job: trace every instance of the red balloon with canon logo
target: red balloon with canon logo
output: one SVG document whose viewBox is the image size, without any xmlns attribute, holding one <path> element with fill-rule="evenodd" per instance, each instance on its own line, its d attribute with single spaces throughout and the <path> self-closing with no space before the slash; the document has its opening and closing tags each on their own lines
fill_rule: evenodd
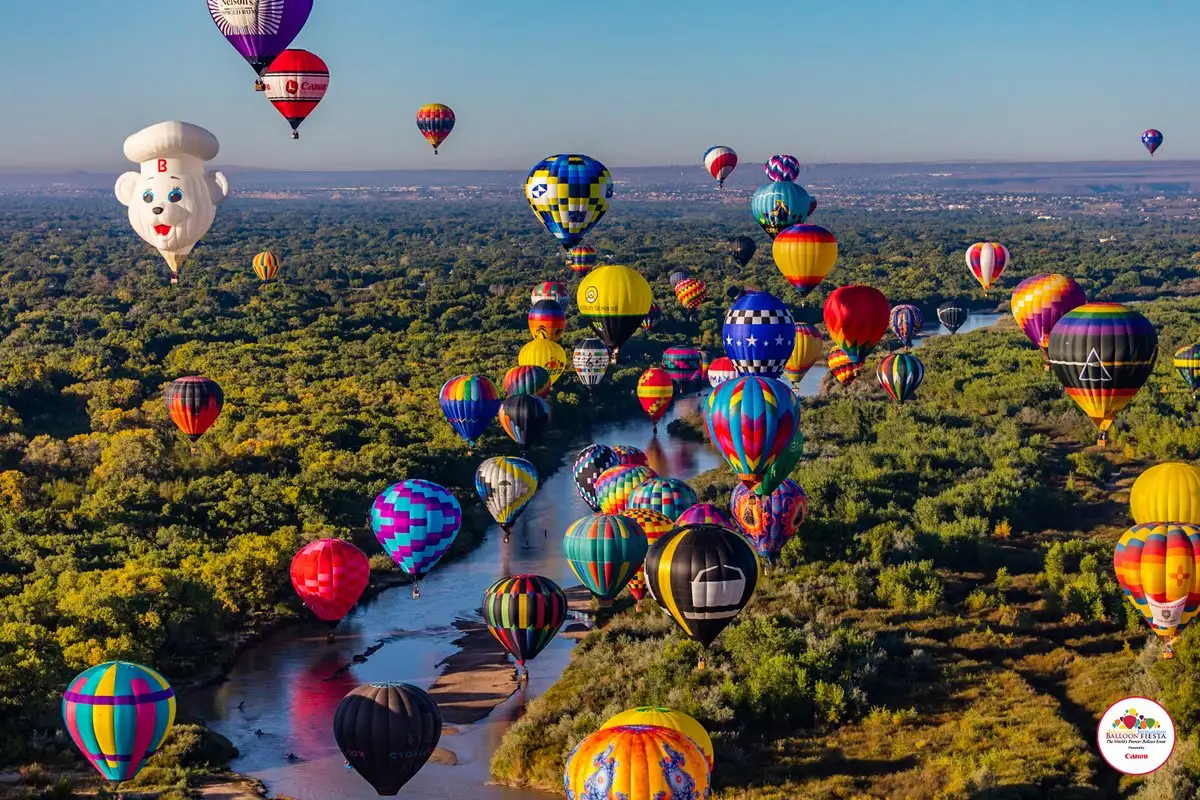
<svg viewBox="0 0 1200 800">
<path fill-rule="evenodd" d="M 299 139 L 298 127 L 315 109 L 326 93 L 329 82 L 329 71 L 324 61 L 313 53 L 300 49 L 289 49 L 282 52 L 271 64 L 263 75 L 267 98 L 288 121 L 292 129 L 291 139 Z"/>
</svg>

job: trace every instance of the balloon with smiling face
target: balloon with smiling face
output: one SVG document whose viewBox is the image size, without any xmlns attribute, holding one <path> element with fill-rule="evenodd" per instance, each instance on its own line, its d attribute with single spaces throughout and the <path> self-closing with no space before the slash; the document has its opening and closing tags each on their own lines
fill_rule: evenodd
<svg viewBox="0 0 1200 800">
<path fill-rule="evenodd" d="M 169 121 L 155 124 L 129 136 L 124 143 L 124 153 L 128 159 L 140 164 L 140 170 L 123 173 L 115 184 L 115 195 L 129 210 L 130 223 L 139 236 L 158 250 L 172 271 L 171 283 L 177 283 L 179 267 L 213 224 L 217 206 L 227 198 L 230 190 L 227 179 L 222 173 L 204 168 L 204 163 L 218 155 L 219 144 L 215 136 L 203 128 L 185 122 Z"/>
</svg>

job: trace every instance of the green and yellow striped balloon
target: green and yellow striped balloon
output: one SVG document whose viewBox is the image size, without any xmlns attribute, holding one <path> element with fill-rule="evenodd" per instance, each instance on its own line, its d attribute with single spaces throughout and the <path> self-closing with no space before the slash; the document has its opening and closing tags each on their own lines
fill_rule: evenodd
<svg viewBox="0 0 1200 800">
<path fill-rule="evenodd" d="M 563 548 L 571 570 L 584 586 L 594 595 L 602 600 L 611 601 L 622 591 L 643 563 L 648 547 L 647 537 L 637 522 L 626 516 L 599 514 L 585 516 L 572 524 L 564 535 Z"/>
</svg>

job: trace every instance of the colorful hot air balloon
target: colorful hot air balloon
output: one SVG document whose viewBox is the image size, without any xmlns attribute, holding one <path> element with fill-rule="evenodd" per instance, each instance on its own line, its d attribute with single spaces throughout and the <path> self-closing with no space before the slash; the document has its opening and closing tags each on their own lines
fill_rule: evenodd
<svg viewBox="0 0 1200 800">
<path fill-rule="evenodd" d="M 707 288 L 704 281 L 694 278 L 685 278 L 675 285 L 674 292 L 679 304 L 689 311 L 696 311 L 707 297 Z"/>
<path fill-rule="evenodd" d="M 668 516 L 649 508 L 626 508 L 620 515 L 635 521 L 646 537 L 648 545 L 652 545 L 658 538 L 676 527 L 675 523 Z M 641 602 L 646 594 L 646 588 L 644 570 L 640 564 L 638 568 L 628 585 L 629 589 L 636 602 L 636 610 L 641 610 Z"/>
<path fill-rule="evenodd" d="M 924 320 L 922 312 L 915 305 L 903 304 L 891 308 L 889 323 L 889 328 L 905 350 L 911 348 L 914 337 L 922 330 Z"/>
<path fill-rule="evenodd" d="M 370 524 L 377 540 L 397 565 L 415 580 L 413 598 L 420 597 L 420 582 L 434 567 L 452 544 L 461 527 L 462 517 L 461 508 L 456 498 L 442 486 L 422 479 L 408 479 L 390 486 L 375 499 L 370 512 Z"/>
<path fill-rule="evenodd" d="M 735 485 L 731 498 L 731 510 L 739 528 L 752 544 L 759 555 L 773 564 L 786 543 L 795 536 L 807 513 L 808 500 L 804 489 L 794 480 L 786 479 L 766 497 L 747 490 L 743 484 Z"/>
<path fill-rule="evenodd" d="M 1147 129 L 1141 135 L 1141 141 L 1152 157 L 1163 141 L 1163 134 L 1159 131 L 1155 129 Z"/>
<path fill-rule="evenodd" d="M 658 325 L 662 318 L 662 313 L 660 308 L 657 304 L 652 302 L 648 311 L 641 322 L 642 329 L 646 331 L 651 331 Z"/>
<path fill-rule="evenodd" d="M 877 380 L 886 393 L 898 404 L 903 404 L 919 387 L 923 379 L 925 370 L 920 358 L 908 353 L 893 354 L 885 355 L 876 368 Z"/>
<path fill-rule="evenodd" d="M 658 476 L 656 472 L 648 466 L 617 465 L 602 472 L 595 481 L 595 493 L 602 514 L 620 514 L 626 511 L 632 493 L 642 482 Z"/>
<path fill-rule="evenodd" d="M 848 285 L 834 290 L 826 299 L 823 309 L 824 320 L 831 339 L 855 365 L 862 365 L 887 331 L 890 307 L 886 298 L 878 289 L 863 285 Z"/>
<path fill-rule="evenodd" d="M 800 169 L 800 160 L 791 155 L 772 155 L 764 165 L 765 174 L 770 182 L 794 182 L 798 176 Z"/>
<path fill-rule="evenodd" d="M 260 280 L 265 281 L 269 280 L 275 277 L 279 270 L 279 262 L 276 256 L 268 251 L 264 251 L 257 254 L 252 261 L 252 266 L 256 274 Z"/>
<path fill-rule="evenodd" d="M 1173 365 L 1185 383 L 1195 396 L 1200 388 L 1200 344 L 1184 345 L 1176 351 L 1173 358 Z"/>
<path fill-rule="evenodd" d="M 572 572 L 585 587 L 604 604 L 611 604 L 642 565 L 648 546 L 646 536 L 636 522 L 624 516 L 601 514 L 586 516 L 577 520 L 568 527 L 563 540 L 564 553 Z"/>
<path fill-rule="evenodd" d="M 477 469 L 475 475 L 475 489 L 489 512 L 504 532 L 507 541 L 513 525 L 537 491 L 539 478 L 535 466 L 524 458 L 502 457 L 487 458 Z"/>
<path fill-rule="evenodd" d="M 557 342 L 561 340 L 566 324 L 565 312 L 561 304 L 554 300 L 548 299 L 542 299 L 533 304 L 528 315 L 528 328 L 533 339 L 544 338 Z"/>
<path fill-rule="evenodd" d="M 1114 571 L 1127 599 L 1143 617 L 1157 635 L 1166 640 L 1162 658 L 1173 657 L 1172 644 L 1200 608 L 1200 526 L 1167 522 L 1152 522 L 1133 526 L 1122 535 L 1114 549 Z"/>
<path fill-rule="evenodd" d="M 644 452 L 633 446 L 617 444 L 611 447 L 618 460 L 618 465 L 625 466 L 648 466 L 648 457 Z"/>
<path fill-rule="evenodd" d="M 865 365 L 853 362 L 841 347 L 832 347 L 827 360 L 828 370 L 841 385 L 850 385 L 858 377 Z"/>
<path fill-rule="evenodd" d="M 580 381 L 589 391 L 603 382 L 606 376 L 610 358 L 609 350 L 599 338 L 585 338 L 574 350 L 572 363 Z"/>
<path fill-rule="evenodd" d="M 749 601 L 755 590 L 760 573 L 759 561 L 749 541 L 733 531 L 713 525 L 694 525 L 676 529 L 659 538 L 648 551 L 645 563 L 645 572 L 650 594 L 673 618 L 686 635 L 707 648 Z"/>
<path fill-rule="evenodd" d="M 711 794 L 709 764 L 700 746 L 685 734 L 669 728 L 649 725 L 624 725 L 598 730 L 580 742 L 568 756 L 563 780 L 566 800 L 706 800 Z"/>
<path fill-rule="evenodd" d="M 997 242 L 980 242 L 970 246 L 966 252 L 966 263 L 970 270 L 985 292 L 989 289 L 1011 263 L 1010 253 L 1004 246 Z"/>
<path fill-rule="evenodd" d="M 636 392 L 638 400 L 645 414 L 651 421 L 656 432 L 658 423 L 668 411 L 673 400 L 674 388 L 670 375 L 664 370 L 658 367 L 651 367 L 644 371 L 638 380 Z"/>
<path fill-rule="evenodd" d="M 804 224 L 816 207 L 816 202 L 804 188 L 798 184 L 789 182 L 773 182 L 760 187 L 753 196 L 751 202 L 751 209 L 753 216 L 770 238 L 775 239 L 780 232 L 789 227 Z"/>
<path fill-rule="evenodd" d="M 832 270 L 838 256 L 838 244 L 833 234 L 819 225 L 798 224 L 781 230 L 774 238 L 772 253 L 777 267 L 792 287 L 805 299 Z"/>
<path fill-rule="evenodd" d="M 567 252 L 566 263 L 572 272 L 579 275 L 583 275 L 590 271 L 598 262 L 598 255 L 596 250 L 590 246 L 581 244 L 574 247 Z"/>
<path fill-rule="evenodd" d="M 241 0 L 207 0 L 210 15 L 221 33 L 261 78 L 272 63 L 292 42 L 303 28 L 312 10 L 313 0 L 275 0 L 271 2 L 245 2 Z M 256 89 L 262 91 L 266 88 L 261 79 L 256 81 Z"/>
<path fill-rule="evenodd" d="M 566 351 L 558 342 L 551 339 L 537 338 L 525 344 L 518 353 L 518 366 L 540 366 L 549 373 L 551 386 L 555 384 L 566 368 L 568 363 Z"/>
<path fill-rule="evenodd" d="M 952 300 L 942 303 L 937 310 L 937 316 L 939 321 L 952 335 L 963 326 L 969 317 L 969 310 L 965 304 L 956 300 Z"/>
<path fill-rule="evenodd" d="M 753 239 L 745 235 L 732 238 L 728 242 L 729 251 L 731 256 L 738 265 L 745 268 L 753 257 L 757 249 L 757 245 Z"/>
<path fill-rule="evenodd" d="M 1038 274 L 1023 280 L 1014 290 L 1011 301 L 1012 312 L 1018 324 L 1030 340 L 1046 354 L 1051 330 L 1064 315 L 1087 302 L 1085 291 L 1071 278 L 1058 274 Z"/>
<path fill-rule="evenodd" d="M 290 565 L 290 576 L 293 587 L 302 601 L 319 619 L 328 623 L 331 629 L 348 614 L 360 598 L 369 581 L 370 567 L 367 557 L 350 542 L 330 538 L 312 542 L 297 552 Z"/>
<path fill-rule="evenodd" d="M 175 692 L 163 676 L 148 667 L 123 661 L 109 661 L 89 668 L 72 679 L 63 695 L 62 711 L 65 727 L 78 749 L 107 781 L 120 782 L 135 778 L 148 759 L 158 751 L 173 726 L 176 710 Z"/>
<path fill-rule="evenodd" d="M 566 619 L 567 601 L 561 588 L 550 579 L 532 574 L 522 574 L 503 578 L 491 585 L 484 593 L 482 609 L 484 620 L 493 636 L 517 661 L 520 668 L 525 669 L 525 662 L 534 658 L 554 639 Z"/>
<path fill-rule="evenodd" d="M 811 368 L 821 358 L 823 349 L 823 337 L 820 331 L 812 325 L 805 323 L 796 323 L 795 328 L 795 340 L 792 352 L 784 368 L 784 377 L 798 395 L 801 381 Z"/>
<path fill-rule="evenodd" d="M 549 404 L 540 397 L 527 394 L 509 396 L 501 405 L 498 416 L 501 427 L 518 445 L 523 454 L 536 443 L 551 422 L 551 412 Z"/>
<path fill-rule="evenodd" d="M 663 354 L 662 365 L 673 382 L 685 383 L 695 379 L 700 370 L 703 354 L 696 348 L 675 346 L 667 349 Z"/>
<path fill-rule="evenodd" d="M 571 154 L 560 154 L 546 158 L 533 167 L 525 183 L 525 195 L 534 213 L 565 250 L 569 250 L 580 242 L 584 236 L 606 213 L 613 194 L 612 176 L 603 164 L 585 155 Z"/>
<path fill-rule="evenodd" d="M 652 299 L 650 286 L 642 275 L 629 267 L 614 265 L 605 265 L 595 269 L 582 280 L 577 291 L 577 303 L 580 315 L 591 324 L 604 343 L 611 349 L 615 363 L 620 348 L 636 331 L 650 310 Z"/>
<path fill-rule="evenodd" d="M 1157 334 L 1153 325 L 1139 313 L 1117 303 L 1086 303 L 1063 316 L 1051 331 L 1047 353 L 1051 369 L 1071 397 L 1096 424 L 1100 432 L 1098 444 L 1105 446 L 1108 431 L 1116 414 L 1124 408 L 1142 386 L 1152 371 L 1157 357 Z"/>
<path fill-rule="evenodd" d="M 507 371 L 503 379 L 503 387 L 506 395 L 510 396 L 518 394 L 532 394 L 544 399 L 549 397 L 551 386 L 551 380 L 550 373 L 542 366 L 525 365 L 514 367 Z M 501 402 L 497 401 L 497 411 Z"/>
<path fill-rule="evenodd" d="M 731 148 L 723 146 L 714 146 L 705 151 L 703 159 L 705 167 L 718 183 L 718 187 L 723 186 L 723 182 L 737 165 L 737 154 Z"/>
<path fill-rule="evenodd" d="M 418 109 L 416 116 L 416 125 L 421 134 L 433 147 L 435 155 L 438 154 L 438 147 L 450 134 L 454 127 L 456 119 L 453 111 L 450 107 L 440 103 L 432 103 L 424 105 Z"/>
<path fill-rule="evenodd" d="M 725 511 L 718 506 L 708 503 L 698 503 L 693 505 L 681 514 L 674 524 L 679 528 L 687 525 L 708 524 L 716 525 L 736 531 L 736 525 L 732 517 Z"/>
<path fill-rule="evenodd" d="M 736 475 L 752 491 L 762 481 L 764 473 L 786 449 L 799 429 L 800 405 L 790 388 L 778 380 L 756 376 L 744 376 L 720 385 L 708 396 L 705 414 L 709 439 L 728 462 Z"/>
<path fill-rule="evenodd" d="M 721 356 L 713 360 L 710 364 L 708 370 L 708 379 L 711 386 L 715 388 L 726 381 L 737 377 L 738 373 L 733 361 L 726 356 Z"/>
<path fill-rule="evenodd" d="M 272 63 L 263 74 L 267 98 L 292 127 L 291 139 L 299 139 L 298 128 L 309 116 L 325 96 L 329 83 L 329 72 L 325 62 L 309 51 L 298 49 L 284 50 Z"/>
<path fill-rule="evenodd" d="M 790 311 L 782 301 L 767 292 L 746 291 L 732 304 L 725 317 L 722 333 L 726 355 L 731 359 L 740 374 L 751 374 L 774 378 L 781 374 L 794 348 L 795 325 Z"/>
<path fill-rule="evenodd" d="M 544 300 L 551 300 L 565 308 L 569 295 L 566 287 L 563 283 L 556 281 L 548 281 L 536 285 L 531 292 L 531 306 L 536 304 Z"/>
<path fill-rule="evenodd" d="M 217 383 L 205 377 L 189 376 L 176 379 L 169 384 L 164 393 L 164 399 L 169 416 L 179 429 L 194 442 L 208 430 L 217 419 L 223 407 L 223 392 Z"/>
<path fill-rule="evenodd" d="M 773 493 L 791 473 L 802 457 L 805 439 L 801 430 L 797 429 L 796 434 L 770 467 L 764 472 L 762 481 L 753 492 L 761 497 L 766 497 Z"/>
<path fill-rule="evenodd" d="M 698 502 L 698 497 L 695 491 L 684 481 L 674 478 L 655 477 L 647 480 L 637 486 L 629 498 L 628 509 L 646 508 L 657 511 L 674 520 Z"/>
<path fill-rule="evenodd" d="M 690 278 L 690 273 L 685 270 L 677 270 L 671 273 L 668 280 L 672 290 L 673 291 L 679 283 Z"/>
<path fill-rule="evenodd" d="M 638 707 L 620 713 L 610 718 L 601 726 L 601 730 L 628 725 L 653 726 L 670 729 L 682 734 L 692 740 L 704 754 L 711 772 L 714 759 L 713 745 L 710 736 L 702 725 L 692 717 L 682 712 L 663 707 Z"/>
<path fill-rule="evenodd" d="M 1200 524 L 1200 469 L 1190 464 L 1182 462 L 1164 462 L 1144 470 L 1134 482 L 1130 495 L 1130 512 L 1136 524 L 1143 524 L 1169 522 L 1175 523 Z"/>
<path fill-rule="evenodd" d="M 476 441 L 486 430 L 498 413 L 501 403 L 496 387 L 488 377 L 476 375 L 459 375 L 446 382 L 440 390 L 439 401 L 444 417 L 458 435 L 473 449 Z"/>
<path fill-rule="evenodd" d="M 335 712 L 333 721 L 334 737 L 347 762 L 382 796 L 396 795 L 421 769 L 436 749 L 442 732 L 442 718 L 436 702 L 423 690 L 408 683 L 385 683 L 359 686 L 343 698 Z"/>
<path fill-rule="evenodd" d="M 609 447 L 599 444 L 592 444 L 580 451 L 575 458 L 572 469 L 572 474 L 578 493 L 585 503 L 595 512 L 599 512 L 600 505 L 596 492 L 596 481 L 604 471 L 618 465 L 616 453 Z"/>
</svg>

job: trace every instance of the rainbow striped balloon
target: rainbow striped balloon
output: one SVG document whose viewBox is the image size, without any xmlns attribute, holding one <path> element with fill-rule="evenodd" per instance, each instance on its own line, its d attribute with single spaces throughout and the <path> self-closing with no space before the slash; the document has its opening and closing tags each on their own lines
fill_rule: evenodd
<svg viewBox="0 0 1200 800">
<path fill-rule="evenodd" d="M 488 377 L 476 375 L 459 375 L 447 381 L 440 390 L 439 403 L 444 416 L 455 432 L 473 448 L 477 440 L 497 416 L 501 403 L 496 387 Z"/>
<path fill-rule="evenodd" d="M 747 488 L 753 490 L 761 483 L 764 474 L 787 448 L 799 430 L 800 405 L 790 388 L 777 379 L 748 375 L 719 385 L 708 397 L 705 413 L 709 438 Z"/>
<path fill-rule="evenodd" d="M 66 728 L 78 748 L 106 780 L 118 782 L 134 778 L 153 754 L 158 751 L 173 725 L 176 711 L 175 691 L 161 674 L 145 666 L 121 661 L 110 661 L 95 666 L 81 673 L 72 680 L 63 695 L 62 712 Z"/>
<path fill-rule="evenodd" d="M 657 477 L 657 473 L 648 466 L 619 465 L 605 470 L 595 480 L 595 494 L 602 514 L 619 514 L 624 512 L 628 507 L 630 497 L 636 487 L 646 480 Z"/>
<path fill-rule="evenodd" d="M 627 516 L 601 514 L 585 516 L 575 521 L 566 531 L 563 541 L 564 554 L 573 573 L 592 594 L 605 602 L 617 597 L 641 566 L 648 548 L 647 538 L 637 522 Z"/>
<path fill-rule="evenodd" d="M 503 578 L 493 584 L 485 591 L 482 606 L 484 620 L 491 633 L 522 667 L 544 649 L 555 637 L 566 619 L 567 603 L 564 593 L 553 580 L 534 574 L 523 574 Z"/>
<path fill-rule="evenodd" d="M 1030 340 L 1045 352 L 1051 331 L 1060 319 L 1071 311 L 1087 302 L 1087 297 L 1081 286 L 1069 277 L 1059 274 L 1038 274 L 1030 277 L 1021 282 L 1014 290 L 1011 301 L 1011 308 L 1014 318 Z"/>
<path fill-rule="evenodd" d="M 1114 548 L 1114 567 L 1117 578 L 1128 600 L 1159 636 L 1175 638 L 1200 609 L 1200 525 L 1153 522 L 1134 526 L 1126 531 Z"/>
<path fill-rule="evenodd" d="M 583 275 L 590 271 L 598 262 L 598 255 L 596 250 L 590 246 L 581 244 L 572 248 L 567 254 L 566 259 L 566 263 L 573 273 Z"/>
<path fill-rule="evenodd" d="M 902 405 L 921 385 L 925 372 L 923 362 L 917 357 L 909 353 L 892 353 L 885 356 L 877 366 L 876 375 L 878 382 L 892 400 Z"/>
</svg>

